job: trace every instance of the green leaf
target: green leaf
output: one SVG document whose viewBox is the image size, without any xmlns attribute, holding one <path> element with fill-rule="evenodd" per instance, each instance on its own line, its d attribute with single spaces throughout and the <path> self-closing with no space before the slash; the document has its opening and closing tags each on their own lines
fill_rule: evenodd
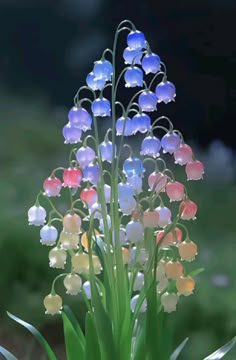
<svg viewBox="0 0 236 360">
<path fill-rule="evenodd" d="M 100 360 L 101 358 L 100 348 L 98 340 L 98 336 L 94 322 L 93 316 L 89 311 L 86 315 L 86 345 L 85 356 L 85 360 L 89 360 L 93 359 Z"/>
<path fill-rule="evenodd" d="M 233 339 L 224 345 L 213 353 L 207 357 L 202 360 L 218 360 L 222 358 L 233 348 L 236 343 L 236 337 L 233 338 Z"/>
<path fill-rule="evenodd" d="M 172 355 L 171 354 L 170 360 L 176 360 L 181 352 L 185 346 L 188 340 L 189 340 L 188 336 L 176 349 Z"/>
<path fill-rule="evenodd" d="M 197 276 L 198 275 L 204 271 L 206 270 L 203 268 L 199 268 L 189 273 L 190 276 L 193 277 Z"/>
<path fill-rule="evenodd" d="M 67 360 L 84 360 L 85 352 L 85 339 L 81 329 L 73 313 L 69 308 L 70 307 L 65 307 L 65 308 L 62 314 L 63 324 L 65 343 L 67 358 Z"/>
<path fill-rule="evenodd" d="M 18 360 L 14 355 L 4 348 L 5 347 L 0 346 L 0 353 L 8 360 Z"/>
<path fill-rule="evenodd" d="M 7 311 L 7 315 L 12 319 L 24 327 L 30 332 L 31 332 L 36 339 L 41 345 L 47 354 L 50 360 L 57 360 L 55 354 L 52 349 L 48 343 L 38 330 L 35 328 L 30 324 L 24 321 L 19 318 L 8 312 Z"/>
</svg>

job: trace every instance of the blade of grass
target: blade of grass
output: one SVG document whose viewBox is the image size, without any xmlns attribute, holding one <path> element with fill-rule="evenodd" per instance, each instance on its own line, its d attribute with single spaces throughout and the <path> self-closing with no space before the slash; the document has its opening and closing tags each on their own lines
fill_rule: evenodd
<svg viewBox="0 0 236 360">
<path fill-rule="evenodd" d="M 87 333 L 86 339 L 85 358 L 85 360 L 90 360 L 92 359 L 101 360 L 101 356 L 100 347 L 96 330 L 93 317 L 91 313 L 88 312 L 86 315 L 86 335 Z"/>
<path fill-rule="evenodd" d="M 235 346 L 236 342 L 236 338 L 235 336 L 232 340 L 227 343 L 210 355 L 203 359 L 204 360 L 218 360 L 222 358 Z"/>
<path fill-rule="evenodd" d="M 7 315 L 12 319 L 24 327 L 30 332 L 33 334 L 33 335 L 43 348 L 47 354 L 50 360 L 57 360 L 55 354 L 52 349 L 48 343 L 38 330 L 35 328 L 30 324 L 24 321 L 12 314 L 8 312 L 7 311 Z"/>
<path fill-rule="evenodd" d="M 74 322 L 74 319 L 71 322 L 72 314 L 68 310 L 67 308 L 67 313 L 65 312 L 62 313 L 63 324 L 65 343 L 67 358 L 67 360 L 84 360 L 85 351 L 84 342 L 84 336 L 79 326 L 79 324 Z M 76 324 L 76 329 L 73 324 L 74 323 Z M 78 332 L 78 328 L 80 329 Z"/>
<path fill-rule="evenodd" d="M 189 340 L 188 336 L 175 350 L 172 354 L 170 358 L 170 360 L 176 360 L 181 352 L 185 346 L 188 340 Z"/>
<path fill-rule="evenodd" d="M 4 348 L 5 347 L 0 346 L 0 353 L 8 360 L 18 360 L 13 354 Z"/>
</svg>

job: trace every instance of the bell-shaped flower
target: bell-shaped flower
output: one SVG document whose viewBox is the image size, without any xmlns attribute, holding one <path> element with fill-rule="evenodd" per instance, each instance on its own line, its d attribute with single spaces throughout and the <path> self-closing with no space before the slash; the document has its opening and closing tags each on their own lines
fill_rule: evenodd
<svg viewBox="0 0 236 360">
<path fill-rule="evenodd" d="M 127 238 L 130 242 L 135 243 L 139 241 L 143 240 L 144 236 L 144 228 L 143 224 L 139 221 L 135 221 L 131 220 L 132 221 L 128 222 L 125 229 L 126 229 Z"/>
<path fill-rule="evenodd" d="M 91 72 L 87 75 L 86 80 L 86 82 L 89 88 L 90 88 L 95 91 L 98 90 L 102 90 L 104 88 L 106 81 L 103 79 L 98 79 L 96 78 L 94 73 L 92 72 Z"/>
<path fill-rule="evenodd" d="M 155 211 L 157 211 L 159 215 L 159 226 L 163 228 L 171 223 L 171 217 L 172 215 L 170 209 L 164 206 L 160 206 L 156 208 Z"/>
<path fill-rule="evenodd" d="M 145 133 L 149 130 L 151 129 L 151 120 L 150 116 L 144 113 L 137 113 L 132 119 L 133 123 L 134 133 L 140 132 L 141 133 Z"/>
<path fill-rule="evenodd" d="M 171 293 L 165 292 L 161 297 L 161 302 L 164 308 L 164 312 L 170 313 L 174 311 L 176 311 L 176 307 L 179 298 L 177 294 L 173 293 Z"/>
<path fill-rule="evenodd" d="M 65 169 L 63 173 L 63 179 L 64 181 L 63 186 L 66 187 L 70 187 L 68 188 L 75 187 L 80 187 L 80 183 L 82 178 L 82 173 L 80 169 L 76 168 L 67 168 L 69 169 Z"/>
<path fill-rule="evenodd" d="M 183 276 L 179 278 L 178 278 L 176 282 L 176 287 L 178 291 L 178 295 L 181 295 L 188 296 L 192 294 L 195 287 L 195 283 L 194 279 L 190 276 Z"/>
<path fill-rule="evenodd" d="M 70 111 L 68 115 L 69 121 L 72 127 L 76 127 L 83 131 L 86 131 L 91 129 L 92 119 L 91 115 L 89 114 L 87 110 L 81 107 L 78 107 L 74 106 Z"/>
<path fill-rule="evenodd" d="M 169 284 L 169 282 L 167 278 L 165 276 L 163 279 L 159 280 L 158 284 L 157 285 L 157 293 L 159 294 L 166 290 L 168 288 Z"/>
<path fill-rule="evenodd" d="M 129 117 L 125 117 L 121 116 L 123 117 L 118 118 L 116 122 L 116 135 L 119 136 L 123 135 L 126 136 L 130 136 L 134 134 L 134 124 L 133 119 L 132 121 Z"/>
<path fill-rule="evenodd" d="M 79 246 L 79 233 L 77 232 L 66 232 L 65 229 L 60 233 L 59 243 L 60 241 L 61 247 L 62 249 L 69 250 L 77 250 Z"/>
<path fill-rule="evenodd" d="M 145 228 L 157 228 L 159 224 L 159 215 L 157 211 L 153 210 L 154 211 L 146 210 L 143 214 L 143 224 Z"/>
<path fill-rule="evenodd" d="M 161 145 L 163 149 L 163 153 L 168 153 L 172 154 L 179 148 L 181 143 L 181 139 L 179 135 L 177 133 L 173 132 L 168 132 L 162 137 L 161 141 Z"/>
<path fill-rule="evenodd" d="M 158 157 L 160 154 L 159 152 L 161 148 L 161 143 L 159 139 L 154 136 L 148 136 L 143 139 L 141 146 L 141 150 L 140 154 L 150 156 L 154 158 Z"/>
<path fill-rule="evenodd" d="M 130 196 L 125 199 L 121 200 L 119 200 L 119 206 L 121 211 L 123 215 L 131 215 L 134 209 L 136 208 L 137 204 L 136 200 L 132 197 L 131 198 Z"/>
<path fill-rule="evenodd" d="M 86 188 L 82 190 L 80 194 L 80 199 L 87 204 L 88 208 L 89 207 L 93 206 L 91 205 L 98 201 L 98 196 L 97 191 L 93 188 Z"/>
<path fill-rule="evenodd" d="M 178 246 L 179 256 L 180 254 L 181 260 L 182 260 L 190 262 L 194 260 L 198 252 L 198 250 L 197 246 L 194 242 L 190 241 L 182 241 Z"/>
<path fill-rule="evenodd" d="M 64 231 L 70 233 L 78 233 L 80 232 L 81 222 L 81 217 L 78 215 L 74 213 L 73 214 L 69 213 L 68 214 L 64 216 L 63 221 Z"/>
<path fill-rule="evenodd" d="M 93 203 L 89 209 L 89 213 L 90 215 L 94 214 L 93 215 L 95 219 L 100 219 L 98 220 L 102 219 L 102 207 L 100 203 L 96 202 L 97 203 Z"/>
<path fill-rule="evenodd" d="M 49 253 L 49 265 L 50 267 L 60 269 L 58 268 L 64 269 L 65 264 L 66 262 L 67 254 L 65 250 L 57 247 L 54 247 Z"/>
<path fill-rule="evenodd" d="M 187 179 L 190 180 L 199 180 L 203 178 L 204 171 L 204 167 L 203 163 L 197 160 L 193 161 L 188 162 L 185 168 L 185 171 L 187 175 Z"/>
<path fill-rule="evenodd" d="M 119 233 L 119 237 L 120 243 L 122 246 L 127 245 L 127 237 L 125 229 L 122 227 L 121 226 Z M 115 243 L 115 234 L 113 230 L 112 235 L 112 242 L 114 246 Z"/>
<path fill-rule="evenodd" d="M 44 181 L 43 185 L 44 193 L 47 197 L 55 197 L 60 195 L 61 187 L 62 189 L 62 184 L 61 180 L 55 177 L 49 177 Z"/>
<path fill-rule="evenodd" d="M 65 292 L 70 295 L 77 295 L 81 290 L 82 284 L 82 280 L 80 276 L 76 274 L 68 274 L 64 279 L 63 283 L 67 291 Z"/>
<path fill-rule="evenodd" d="M 136 308 L 137 303 L 139 299 L 140 294 L 138 294 L 134 295 L 131 299 L 130 306 L 132 312 L 134 312 Z M 146 312 L 147 307 L 147 303 L 145 298 L 141 306 L 139 311 L 142 312 Z"/>
<path fill-rule="evenodd" d="M 45 313 L 51 315 L 60 314 L 62 309 L 62 299 L 59 295 L 55 294 L 48 294 L 44 299 L 44 304 L 46 311 Z"/>
<path fill-rule="evenodd" d="M 127 184 L 132 186 L 134 190 L 135 193 L 140 193 L 142 192 L 143 178 L 138 175 L 133 175 L 135 176 L 128 177 L 127 180 Z"/>
<path fill-rule="evenodd" d="M 161 60 L 159 56 L 158 55 L 154 53 L 150 53 L 145 55 L 142 60 L 142 67 L 145 72 L 145 74 L 147 74 L 151 73 L 155 74 L 159 71 L 160 71 L 161 64 Z"/>
<path fill-rule="evenodd" d="M 75 253 L 71 258 L 71 262 L 73 269 L 73 271 L 79 274 L 86 273 L 90 272 L 89 271 L 89 255 L 85 253 Z"/>
<path fill-rule="evenodd" d="M 92 106 L 92 111 L 94 115 L 94 116 L 99 117 L 106 117 L 111 115 L 111 105 L 109 100 L 103 97 L 102 98 L 98 98 L 93 101 Z"/>
<path fill-rule="evenodd" d="M 155 91 L 155 93 L 158 99 L 158 103 L 163 102 L 166 104 L 170 102 L 175 100 L 176 92 L 176 90 L 174 84 L 168 81 L 163 81 L 157 85 Z"/>
<path fill-rule="evenodd" d="M 104 189 L 105 201 L 106 203 L 110 203 L 111 191 L 111 186 L 107 184 L 104 184 Z"/>
<path fill-rule="evenodd" d="M 156 95 L 152 91 L 146 90 L 145 90 L 139 95 L 138 102 L 138 103 L 142 111 L 151 112 L 152 112 L 157 110 L 156 104 L 157 106 L 157 99 Z"/>
<path fill-rule="evenodd" d="M 98 60 L 100 61 L 96 61 L 94 66 L 93 71 L 96 80 L 103 80 L 105 81 L 109 80 L 110 81 L 113 74 L 113 67 L 111 62 L 107 60 Z"/>
<path fill-rule="evenodd" d="M 151 191 L 155 191 L 157 193 L 161 192 L 165 192 L 165 189 L 168 179 L 167 175 L 164 174 L 160 172 L 154 172 L 150 174 L 148 178 L 148 184 L 150 188 Z"/>
<path fill-rule="evenodd" d="M 182 144 L 184 145 L 180 145 L 180 146 L 174 153 L 175 164 L 184 165 L 188 164 L 187 163 L 192 161 L 193 152 L 190 146 L 186 144 Z"/>
<path fill-rule="evenodd" d="M 142 87 L 143 85 L 143 73 L 141 69 L 135 66 L 130 66 L 132 67 L 128 67 L 124 75 L 125 83 L 126 81 L 125 87 L 129 88 L 132 87 Z"/>
<path fill-rule="evenodd" d="M 101 170 L 99 165 L 91 163 L 84 167 L 83 176 L 83 181 L 88 181 L 94 185 L 97 185 L 100 180 L 101 174 Z"/>
<path fill-rule="evenodd" d="M 127 177 L 130 177 L 138 175 L 139 176 L 143 176 L 143 174 L 145 171 L 142 160 L 136 157 L 130 157 L 126 159 L 123 164 L 123 171 Z"/>
<path fill-rule="evenodd" d="M 76 153 L 76 158 L 78 162 L 81 167 L 82 168 L 83 168 L 89 164 L 89 163 L 93 162 L 96 156 L 95 152 L 91 147 L 85 146 L 85 147 L 83 146 L 78 149 Z"/>
<path fill-rule="evenodd" d="M 100 153 L 101 155 L 102 161 L 106 161 L 110 163 L 112 162 L 113 158 L 113 145 L 111 141 L 103 141 L 99 146 Z M 117 148 L 116 147 L 116 143 L 115 146 L 114 157 L 116 157 Z"/>
<path fill-rule="evenodd" d="M 104 219 L 102 217 L 99 221 L 99 230 L 104 233 L 105 231 L 104 223 Z M 111 218 L 108 214 L 106 218 L 107 223 L 109 230 L 111 227 Z"/>
<path fill-rule="evenodd" d="M 54 226 L 50 225 L 47 224 L 42 227 L 40 231 L 40 240 L 41 244 L 49 246 L 55 245 L 58 236 L 58 232 L 57 230 Z"/>
<path fill-rule="evenodd" d="M 29 225 L 39 226 L 44 225 L 46 217 L 46 213 L 45 209 L 41 206 L 33 205 L 28 211 L 28 219 Z"/>
<path fill-rule="evenodd" d="M 142 287 L 143 289 L 144 283 L 144 275 L 141 271 L 137 272 L 133 285 L 133 291 L 141 291 Z"/>
<path fill-rule="evenodd" d="M 198 208 L 198 207 L 196 203 L 190 200 L 182 201 L 179 207 L 180 217 L 183 220 L 192 220 L 196 219 L 195 215 L 196 215 Z"/>
<path fill-rule="evenodd" d="M 183 199 L 184 195 L 184 191 L 185 189 L 183 184 L 179 182 L 175 181 L 173 182 L 169 182 L 166 186 L 166 192 L 171 202 L 172 201 L 180 201 Z"/>
<path fill-rule="evenodd" d="M 78 127 L 76 126 L 72 126 L 70 122 L 64 126 L 62 131 L 64 139 L 65 139 L 64 143 L 67 144 L 73 144 L 77 143 L 81 141 L 82 130 Z"/>
<path fill-rule="evenodd" d="M 141 49 L 132 49 L 128 47 L 126 47 L 123 53 L 123 57 L 125 61 L 125 64 L 133 65 L 136 64 L 141 64 L 141 59 L 143 54 L 142 53 Z"/>
<path fill-rule="evenodd" d="M 141 31 L 135 30 L 130 32 L 127 37 L 127 43 L 129 47 L 129 48 L 134 49 L 140 49 L 140 50 L 146 47 L 146 40 L 144 35 Z"/>
<path fill-rule="evenodd" d="M 184 271 L 183 265 L 178 261 L 168 261 L 165 265 L 166 275 L 168 279 L 176 280 L 183 275 Z"/>
<path fill-rule="evenodd" d="M 128 183 L 119 183 L 118 186 L 118 200 L 121 201 L 126 200 L 132 197 L 133 197 L 134 193 L 134 189 L 132 185 Z"/>
</svg>

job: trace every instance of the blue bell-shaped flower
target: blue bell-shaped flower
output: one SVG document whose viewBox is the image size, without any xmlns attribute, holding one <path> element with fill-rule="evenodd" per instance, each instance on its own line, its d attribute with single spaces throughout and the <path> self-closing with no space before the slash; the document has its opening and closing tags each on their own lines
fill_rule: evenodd
<svg viewBox="0 0 236 360">
<path fill-rule="evenodd" d="M 104 141 L 99 145 L 99 149 L 101 154 L 102 161 L 106 161 L 110 163 L 112 162 L 113 156 L 113 149 L 112 142 L 110 141 Z M 116 145 L 115 146 L 115 157 L 116 155 L 116 150 L 117 152 Z"/>
<path fill-rule="evenodd" d="M 129 48 L 134 49 L 140 49 L 140 50 L 146 47 L 145 41 L 146 41 L 145 37 L 143 33 L 137 30 L 136 31 L 132 31 L 128 34 L 127 39 L 127 43 L 129 47 Z"/>
<path fill-rule="evenodd" d="M 137 87 L 135 86 L 142 87 L 143 85 L 143 73 L 141 69 L 135 66 L 131 67 L 128 67 L 124 75 L 125 81 L 126 82 L 125 87 L 129 88 L 130 87 Z"/>
<path fill-rule="evenodd" d="M 50 225 L 45 225 L 41 228 L 40 233 L 40 240 L 41 244 L 49 246 L 55 245 L 58 236 L 58 232 L 57 230 L 54 226 Z"/>
<path fill-rule="evenodd" d="M 74 106 L 69 112 L 68 116 L 70 124 L 73 126 L 75 126 L 84 131 L 90 130 L 91 129 L 92 119 L 91 115 L 89 114 L 87 110 L 81 107 L 78 107 Z"/>
<path fill-rule="evenodd" d="M 107 81 L 108 79 L 110 82 L 113 72 L 113 67 L 111 62 L 107 60 L 100 60 L 96 62 L 95 63 L 93 71 L 96 80 L 103 80 Z"/>
<path fill-rule="evenodd" d="M 129 199 L 134 196 L 134 190 L 133 186 L 127 183 L 119 183 L 118 186 L 118 200 L 119 202 L 122 201 Z"/>
<path fill-rule="evenodd" d="M 136 64 L 141 64 L 142 52 L 140 49 L 132 49 L 128 47 L 126 47 L 123 53 L 123 57 L 125 61 L 125 64 L 135 65 Z"/>
<path fill-rule="evenodd" d="M 142 188 L 143 182 L 142 177 L 138 176 L 139 175 L 135 175 L 131 177 L 128 177 L 127 180 L 127 184 L 132 186 L 134 190 L 135 193 L 140 193 L 142 192 Z"/>
<path fill-rule="evenodd" d="M 136 175 L 141 176 L 143 176 L 143 174 L 145 171 L 142 160 L 136 157 L 130 157 L 126 159 L 123 164 L 123 171 L 127 177 L 131 177 Z"/>
<path fill-rule="evenodd" d="M 83 168 L 88 165 L 92 162 L 93 162 L 96 156 L 95 152 L 91 147 L 85 146 L 87 147 L 82 147 L 78 149 L 76 154 L 76 158 L 81 168 Z"/>
<path fill-rule="evenodd" d="M 64 143 L 67 144 L 73 144 L 77 143 L 81 141 L 82 130 L 75 126 L 72 126 L 70 122 L 63 127 L 63 128 L 62 132 L 65 140 Z"/>
<path fill-rule="evenodd" d="M 151 119 L 148 114 L 142 113 L 138 113 L 132 118 L 134 131 L 135 133 L 139 131 L 141 133 L 146 133 L 149 129 L 150 131 L 151 125 Z"/>
<path fill-rule="evenodd" d="M 83 181 L 88 181 L 94 185 L 97 185 L 100 180 L 101 172 L 101 170 L 98 164 L 95 164 L 91 163 L 84 167 L 83 172 Z"/>
<path fill-rule="evenodd" d="M 119 136 L 123 135 L 126 136 L 130 136 L 134 134 L 133 121 L 128 117 L 126 117 L 126 118 L 122 116 L 123 117 L 118 118 L 116 122 L 116 135 Z"/>
<path fill-rule="evenodd" d="M 97 99 L 93 101 L 92 106 L 92 111 L 94 115 L 94 116 L 103 117 L 110 116 L 111 114 L 111 108 L 110 101 L 107 99 L 103 97 L 101 98 L 97 98 Z"/>
<path fill-rule="evenodd" d="M 167 103 L 175 100 L 176 92 L 175 85 L 172 83 L 168 81 L 163 81 L 157 85 L 155 91 L 159 103 L 161 102 Z"/>
<path fill-rule="evenodd" d="M 161 60 L 159 56 L 157 54 L 153 53 L 149 54 L 147 54 L 143 57 L 142 61 L 142 65 L 143 69 L 145 72 L 145 74 L 153 73 L 154 74 L 160 71 L 161 64 Z"/>
<path fill-rule="evenodd" d="M 140 95 L 138 99 L 138 102 L 140 107 L 142 111 L 151 112 L 156 110 L 157 108 L 156 109 L 157 100 L 158 100 L 156 96 L 152 91 L 144 90 Z"/>
<path fill-rule="evenodd" d="M 97 90 L 101 90 L 103 89 L 106 82 L 105 80 L 101 79 L 96 79 L 95 74 L 92 72 L 91 72 L 87 75 L 86 80 L 86 82 L 88 86 L 89 87 L 93 90 L 95 91 Z"/>
<path fill-rule="evenodd" d="M 161 148 L 161 141 L 157 138 L 154 136 L 149 136 L 145 138 L 144 138 L 141 145 L 141 150 L 140 154 L 142 155 L 146 155 L 151 156 L 154 158 L 158 157 L 160 155 L 159 152 Z"/>
<path fill-rule="evenodd" d="M 179 135 L 177 133 L 173 132 L 169 132 L 161 138 L 161 145 L 163 149 L 163 153 L 168 153 L 172 154 L 179 148 L 181 143 L 181 139 Z"/>
</svg>

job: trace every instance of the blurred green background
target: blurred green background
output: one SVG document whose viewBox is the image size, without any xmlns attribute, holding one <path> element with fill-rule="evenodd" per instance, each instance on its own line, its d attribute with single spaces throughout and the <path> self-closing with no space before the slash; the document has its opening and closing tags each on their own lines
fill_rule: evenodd
<svg viewBox="0 0 236 360">
<path fill-rule="evenodd" d="M 178 6 L 161 4 L 155 5 L 160 14 L 153 16 L 154 4 L 151 0 L 143 5 L 130 1 L 129 6 L 121 1 L 119 6 L 112 2 L 90 0 L 85 8 L 81 1 L 55 2 L 37 2 L 33 5 L 23 0 L 17 3 L 0 1 L 0 17 L 2 29 L 2 45 L 0 53 L 1 69 L 0 107 L 1 111 L 0 136 L 0 225 L 0 344 L 5 346 L 23 360 L 41 356 L 34 340 L 4 315 L 7 310 L 32 323 L 42 331 L 63 359 L 62 332 L 60 319 L 45 316 L 42 304 L 43 297 L 49 292 L 51 281 L 58 272 L 48 267 L 48 248 L 39 245 L 39 229 L 27 226 L 27 210 L 33 203 L 42 183 L 54 167 L 67 165 L 69 149 L 64 146 L 60 128 L 67 122 L 67 113 L 77 88 L 84 84 L 84 78 L 103 49 L 111 44 L 111 37 L 118 22 L 128 16 L 149 36 L 154 50 L 163 54 L 173 81 L 179 86 L 176 103 L 161 108 L 161 113 L 169 114 L 175 126 L 181 130 L 195 149 L 199 159 L 205 163 L 206 169 L 205 182 L 189 182 L 189 196 L 199 204 L 198 220 L 189 224 L 190 238 L 199 245 L 199 254 L 195 265 L 206 269 L 198 276 L 196 290 L 193 296 L 181 300 L 176 313 L 171 315 L 175 328 L 174 345 L 179 344 L 187 335 L 190 339 L 180 359 L 185 360 L 200 360 L 236 335 L 236 313 L 235 296 L 236 290 L 235 267 L 236 240 L 235 213 L 236 196 L 234 139 L 230 128 L 235 114 L 234 101 L 235 97 L 234 74 L 231 70 L 235 60 L 235 53 L 228 41 L 231 32 L 226 15 L 232 13 L 231 2 L 223 3 L 199 2 L 198 7 L 183 1 Z M 224 22 L 225 41 L 218 43 L 218 31 L 214 25 L 220 14 Z M 66 297 L 82 320 L 84 312 L 84 305 Z M 179 178 L 183 177 L 183 169 L 172 167 Z M 105 25 L 98 16 L 111 13 Z M 236 359 L 236 349 L 224 358 L 231 360 Z M 203 33 L 199 35 L 196 24 L 201 20 Z M 136 15 L 132 14 L 134 5 L 138 11 Z M 157 31 L 159 47 L 155 47 Z M 172 31 L 166 31 L 166 23 Z"/>
</svg>

